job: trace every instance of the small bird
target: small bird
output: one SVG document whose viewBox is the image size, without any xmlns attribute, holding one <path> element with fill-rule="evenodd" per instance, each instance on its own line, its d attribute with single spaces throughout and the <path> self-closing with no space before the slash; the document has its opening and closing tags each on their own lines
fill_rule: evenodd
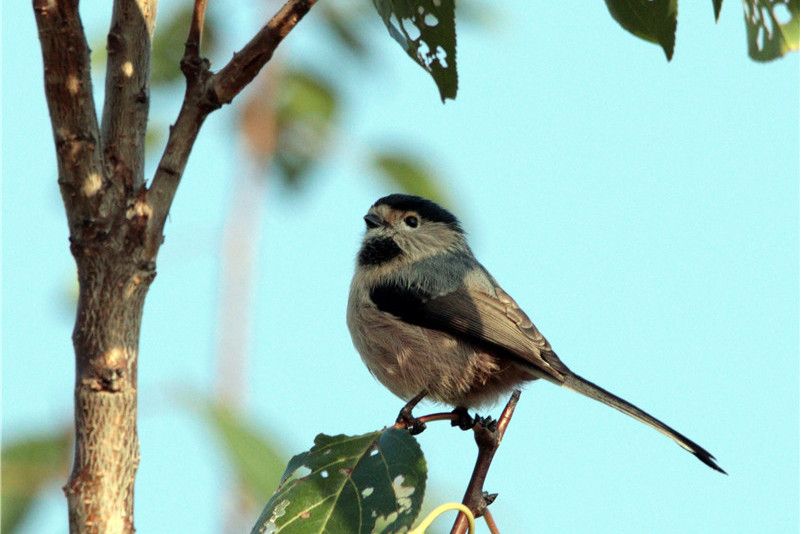
<svg viewBox="0 0 801 534">
<path fill-rule="evenodd" d="M 577 375 L 563 363 L 529 318 L 473 255 L 459 221 L 452 213 L 430 200 L 406 194 L 392 194 L 375 201 L 364 217 L 366 228 L 349 294 L 347 321 L 354 345 L 371 373 L 394 394 L 407 401 L 406 413 L 423 397 L 453 406 L 462 411 L 493 403 L 502 395 L 526 382 L 541 379 L 565 387 L 610 406 L 665 434 L 712 469 L 724 473 L 710 453 L 691 440 L 632 404 Z"/>
</svg>

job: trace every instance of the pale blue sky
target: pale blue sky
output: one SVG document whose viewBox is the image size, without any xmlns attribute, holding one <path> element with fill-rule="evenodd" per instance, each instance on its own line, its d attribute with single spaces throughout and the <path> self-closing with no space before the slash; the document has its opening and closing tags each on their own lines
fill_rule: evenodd
<svg viewBox="0 0 801 534">
<path fill-rule="evenodd" d="M 376 48 L 369 68 L 344 65 L 340 53 L 322 46 L 315 12 L 287 39 L 282 52 L 325 67 L 325 75 L 346 77 L 347 117 L 332 159 L 299 196 L 269 187 L 260 249 L 250 372 L 249 413 L 277 435 L 291 453 L 309 448 L 316 433 L 362 433 L 390 423 L 402 404 L 370 377 L 350 343 L 343 313 L 364 211 L 387 190 L 359 159 L 361 146 L 378 141 L 419 147 L 440 167 L 477 256 L 532 317 L 565 362 L 581 374 L 646 409 L 709 449 L 731 476 L 714 473 L 659 434 L 599 404 L 546 383 L 527 387 L 486 484 L 500 495 L 492 510 L 503 532 L 650 533 L 697 532 L 797 532 L 799 489 L 798 303 L 799 56 L 759 65 L 747 59 L 741 4 L 725 1 L 720 22 L 714 26 L 711 2 L 681 2 L 675 57 L 668 65 L 660 48 L 639 41 L 615 25 L 602 2 L 505 2 L 493 29 L 459 28 L 460 93 L 456 102 L 441 105 L 432 81 L 389 39 L 377 15 L 368 41 Z M 140 434 L 143 454 L 135 493 L 138 531 L 217 533 L 221 524 L 220 501 L 228 469 L 206 429 L 167 392 L 213 387 L 221 229 L 241 155 L 230 141 L 231 108 L 212 115 L 199 138 L 171 215 L 143 323 L 140 368 Z M 54 153 L 42 88 L 41 58 L 29 3 L 16 2 L 3 5 L 3 260 L 3 437 L 69 424 L 72 407 L 71 319 L 62 302 L 73 272 L 64 217 L 55 181 Z M 459 501 L 475 457 L 471 436 L 434 424 L 420 439 L 430 467 L 430 484 L 444 496 Z M 25 532 L 66 532 L 66 505 L 55 487 L 37 509 Z M 238 36 L 231 50 L 255 30 L 259 12 L 237 2 L 220 2 Z M 106 3 L 84 1 L 88 32 L 100 36 L 106 27 Z M 175 100 L 153 102 L 161 121 L 174 119 Z"/>
</svg>

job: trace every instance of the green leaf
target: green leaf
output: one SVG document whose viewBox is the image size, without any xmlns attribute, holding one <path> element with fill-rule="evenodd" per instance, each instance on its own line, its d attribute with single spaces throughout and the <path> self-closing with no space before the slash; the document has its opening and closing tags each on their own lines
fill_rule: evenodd
<svg viewBox="0 0 801 534">
<path fill-rule="evenodd" d="M 675 35 L 677 24 L 677 0 L 606 0 L 607 7 L 613 18 L 625 29 L 636 36 L 647 41 L 659 44 L 663 49 L 668 61 L 672 58 L 675 42 Z"/>
<path fill-rule="evenodd" d="M 358 436 L 335 436 L 317 435 L 313 449 L 291 458 L 280 485 L 265 507 L 251 533 L 345 533 L 397 532 L 410 528 L 420 510 L 425 490 L 426 474 L 425 460 L 417 442 L 407 431 L 390 428 Z"/>
<path fill-rule="evenodd" d="M 286 183 L 291 186 L 298 186 L 317 161 L 324 155 L 330 140 L 339 105 L 339 99 L 333 87 L 310 71 L 298 70 L 287 70 L 279 82 L 276 112 L 277 118 L 278 136 L 275 161 Z"/>
<path fill-rule="evenodd" d="M 410 57 L 431 75 L 438 87 L 441 99 L 455 99 L 458 86 L 456 55 L 455 0 L 373 0 L 376 9 L 383 20 L 391 36 L 397 41 Z"/>
<path fill-rule="evenodd" d="M 1 498 L 2 518 L 0 524 L 0 532 L 12 532 L 25 516 L 41 490 L 47 485 L 59 480 L 63 481 L 67 475 L 71 440 L 68 432 L 55 432 L 11 441 L 2 447 L 2 471 L 0 475 L 2 482 Z"/>
<path fill-rule="evenodd" d="M 230 462 L 233 466 L 240 484 L 261 503 L 272 494 L 279 483 L 286 456 L 270 439 L 248 422 L 245 416 L 222 404 L 207 401 L 202 408 L 202 414 L 219 439 Z"/>
<path fill-rule="evenodd" d="M 748 49 L 749 56 L 756 61 L 764 62 L 773 60 L 781 57 L 788 52 L 798 50 L 799 44 L 799 5 L 798 0 L 744 0 L 744 14 L 747 31 Z"/>
<path fill-rule="evenodd" d="M 383 152 L 372 155 L 372 167 L 380 173 L 384 180 L 406 192 L 427 198 L 442 204 L 448 204 L 448 199 L 440 187 L 438 178 L 433 173 L 419 158 L 407 153 L 389 152 Z"/>
<path fill-rule="evenodd" d="M 719 19 L 720 11 L 721 11 L 722 3 L 723 0 L 712 0 L 714 12 L 715 19 L 716 23 Z"/>
</svg>

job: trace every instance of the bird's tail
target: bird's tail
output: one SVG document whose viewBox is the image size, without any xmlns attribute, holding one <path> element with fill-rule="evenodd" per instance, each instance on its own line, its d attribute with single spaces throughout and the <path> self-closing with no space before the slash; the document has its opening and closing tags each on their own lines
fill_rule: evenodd
<svg viewBox="0 0 801 534">
<path fill-rule="evenodd" d="M 624 413 L 670 437 L 680 446 L 693 454 L 702 462 L 711 468 L 722 473 L 726 474 L 725 470 L 718 466 L 713 455 L 697 444 L 683 435 L 632 404 L 575 374 L 568 372 L 562 385 L 572 390 L 599 401 Z"/>
</svg>

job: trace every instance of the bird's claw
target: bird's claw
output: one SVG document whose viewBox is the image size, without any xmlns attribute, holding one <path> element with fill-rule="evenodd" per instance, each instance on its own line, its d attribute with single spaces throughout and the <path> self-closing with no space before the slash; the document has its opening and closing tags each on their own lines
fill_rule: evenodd
<svg viewBox="0 0 801 534">
<path fill-rule="evenodd" d="M 473 427 L 476 444 L 480 447 L 496 448 L 499 442 L 498 429 L 498 425 L 497 421 L 491 417 L 481 417 L 476 414 Z"/>
<path fill-rule="evenodd" d="M 483 417 L 476 415 L 472 426 L 477 426 L 484 429 L 488 430 L 489 432 L 496 433 L 498 426 L 498 421 L 489 416 Z"/>
<path fill-rule="evenodd" d="M 474 418 L 470 416 L 467 409 L 463 407 L 457 407 L 451 412 L 456 416 L 451 422 L 451 426 L 458 427 L 464 431 L 469 430 L 475 426 L 476 422 Z"/>
<path fill-rule="evenodd" d="M 411 435 L 417 435 L 423 432 L 426 428 L 426 424 L 413 416 L 410 409 L 404 407 L 400 412 L 396 420 L 396 426 L 409 430 Z"/>
</svg>

